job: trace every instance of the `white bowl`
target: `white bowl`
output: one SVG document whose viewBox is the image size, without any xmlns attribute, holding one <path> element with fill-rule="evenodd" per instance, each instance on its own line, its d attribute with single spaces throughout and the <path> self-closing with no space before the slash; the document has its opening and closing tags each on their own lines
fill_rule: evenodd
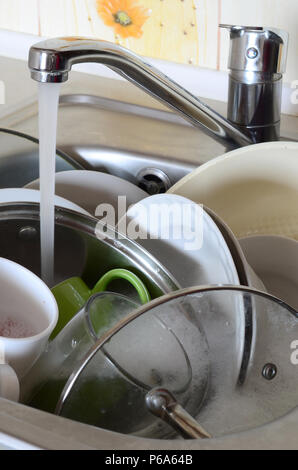
<svg viewBox="0 0 298 470">
<path fill-rule="evenodd" d="M 244 238 L 239 240 L 242 249 L 247 260 L 266 286 L 268 292 L 283 300 L 298 311 L 298 242 L 289 238 L 277 236 L 255 236 Z"/>
<path fill-rule="evenodd" d="M 198 168 L 182 179 L 170 189 L 169 193 L 178 194 L 205 205 L 211 209 L 224 220 L 238 238 L 254 235 L 281 235 L 298 240 L 298 143 L 288 142 L 272 142 L 253 145 L 233 151 L 214 159 Z"/>
<path fill-rule="evenodd" d="M 55 179 L 56 183 L 56 187 L 55 191 L 57 195 L 69 200 L 85 209 L 88 213 L 94 216 L 97 208 L 99 204 L 110 204 L 115 210 L 116 219 L 118 216 L 118 196 L 126 196 L 126 208 L 148 196 L 148 194 L 133 184 L 127 181 L 115 176 L 95 171 L 81 170 L 74 170 L 57 173 Z M 39 189 L 39 179 L 27 184 L 26 188 Z"/>
<path fill-rule="evenodd" d="M 23 188 L 7 188 L 3 189 L 0 189 L 0 204 L 5 203 L 27 202 L 30 203 L 40 203 L 40 192 L 39 190 Z M 55 196 L 55 205 L 63 208 L 72 210 L 85 215 L 91 215 L 89 213 L 79 206 L 68 200 L 58 196 Z"/>
</svg>

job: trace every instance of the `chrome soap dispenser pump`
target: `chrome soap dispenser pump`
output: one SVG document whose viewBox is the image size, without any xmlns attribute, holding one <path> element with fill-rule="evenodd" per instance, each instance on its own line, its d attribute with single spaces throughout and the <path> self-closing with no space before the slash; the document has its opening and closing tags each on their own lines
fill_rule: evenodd
<svg viewBox="0 0 298 470">
<path fill-rule="evenodd" d="M 229 76 L 229 89 L 227 119 L 255 142 L 262 142 L 279 140 L 280 136 L 281 103 L 282 93 L 282 80 L 286 67 L 289 36 L 287 32 L 273 28 L 227 25 L 221 24 L 220 27 L 228 29 L 230 33 Z"/>
</svg>

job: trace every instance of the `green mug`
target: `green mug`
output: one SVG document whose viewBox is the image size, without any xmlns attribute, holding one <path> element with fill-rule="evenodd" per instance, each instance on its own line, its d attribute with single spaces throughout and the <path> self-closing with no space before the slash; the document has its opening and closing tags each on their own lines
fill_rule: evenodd
<svg viewBox="0 0 298 470">
<path fill-rule="evenodd" d="M 73 277 L 62 282 L 51 289 L 54 296 L 57 302 L 59 310 L 59 318 L 56 326 L 50 337 L 51 340 L 57 336 L 57 335 L 78 311 L 82 309 L 90 297 L 95 294 L 101 292 L 106 291 L 109 283 L 117 279 L 122 279 L 128 281 L 136 290 L 139 296 L 141 304 L 145 304 L 151 300 L 149 292 L 143 282 L 133 273 L 125 269 L 120 268 L 111 270 L 101 277 L 101 278 L 91 290 L 80 277 Z"/>
</svg>

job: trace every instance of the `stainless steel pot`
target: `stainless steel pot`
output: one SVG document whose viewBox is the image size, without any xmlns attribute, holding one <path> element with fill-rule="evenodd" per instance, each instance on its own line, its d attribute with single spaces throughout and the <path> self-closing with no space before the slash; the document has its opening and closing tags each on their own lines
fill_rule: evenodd
<svg viewBox="0 0 298 470">
<path fill-rule="evenodd" d="M 99 239 L 96 234 L 98 220 L 69 210 L 56 207 L 55 246 L 55 267 L 54 284 L 73 276 L 81 276 L 87 284 L 93 285 L 99 277 L 109 270 L 117 267 L 129 269 L 137 274 L 146 284 L 153 298 L 177 289 L 179 286 L 169 272 L 154 258 L 147 252 L 132 241 L 123 237 L 118 238 L 117 233 L 109 229 L 105 234 L 105 239 Z M 0 256 L 7 258 L 24 266 L 40 276 L 40 263 L 39 204 L 20 203 L 12 204 L 0 204 Z"/>
</svg>

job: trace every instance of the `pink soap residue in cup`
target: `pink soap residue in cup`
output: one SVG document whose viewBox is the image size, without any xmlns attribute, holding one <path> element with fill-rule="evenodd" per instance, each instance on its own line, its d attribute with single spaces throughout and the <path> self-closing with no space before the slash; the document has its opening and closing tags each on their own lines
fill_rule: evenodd
<svg viewBox="0 0 298 470">
<path fill-rule="evenodd" d="M 32 336 L 36 334 L 36 332 L 32 326 L 26 321 L 22 319 L 7 315 L 6 317 L 0 319 L 0 336 L 8 338 L 23 338 Z"/>
</svg>

